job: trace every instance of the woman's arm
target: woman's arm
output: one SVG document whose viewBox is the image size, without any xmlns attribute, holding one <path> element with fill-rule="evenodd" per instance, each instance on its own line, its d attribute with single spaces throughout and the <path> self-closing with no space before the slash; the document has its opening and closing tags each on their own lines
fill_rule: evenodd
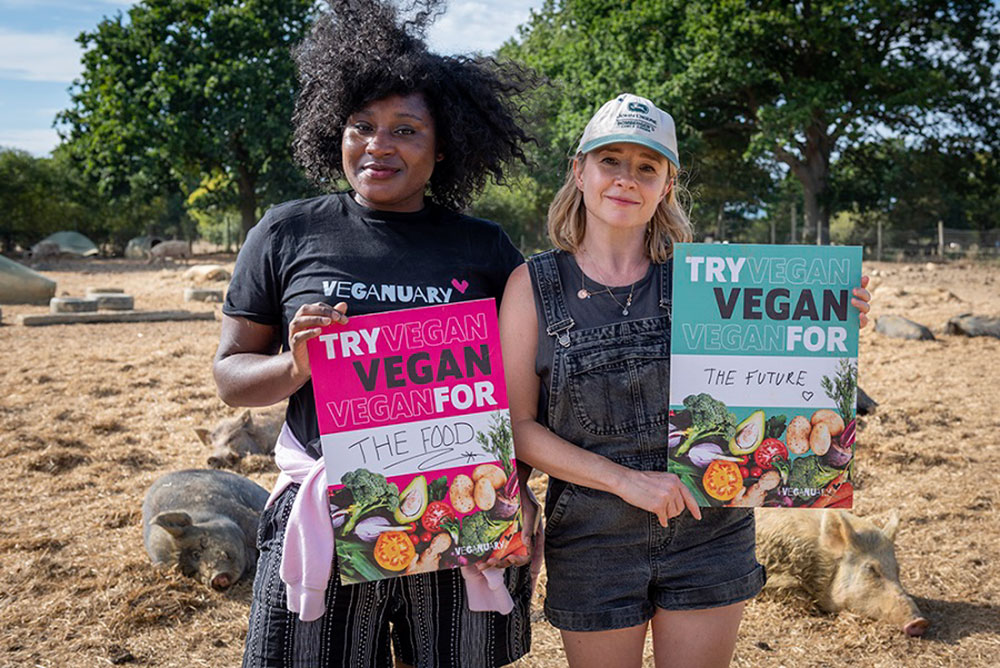
<svg viewBox="0 0 1000 668">
<path fill-rule="evenodd" d="M 321 328 L 334 322 L 346 324 L 346 303 L 342 302 L 333 307 L 324 303 L 307 304 L 300 307 L 289 326 L 290 351 L 280 352 L 281 340 L 278 327 L 260 324 L 246 318 L 223 315 L 219 346 L 213 364 L 213 372 L 220 398 L 228 405 L 251 407 L 272 405 L 286 399 L 309 380 L 310 372 L 306 341 L 319 335 Z"/>
<path fill-rule="evenodd" d="M 562 439 L 537 421 L 537 406 L 540 382 L 535 370 L 538 324 L 527 265 L 521 265 L 510 275 L 500 310 L 500 330 L 511 419 L 517 457 L 536 468 L 562 480 L 615 494 L 630 504 L 654 513 L 665 527 L 668 518 L 681 514 L 686 506 L 699 520 L 701 515 L 693 496 L 675 475 L 662 472 L 640 471 L 628 468 Z"/>
</svg>

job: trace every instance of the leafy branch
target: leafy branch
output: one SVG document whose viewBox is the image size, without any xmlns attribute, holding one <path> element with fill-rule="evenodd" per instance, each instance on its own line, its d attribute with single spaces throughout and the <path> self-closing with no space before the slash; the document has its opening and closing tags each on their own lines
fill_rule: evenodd
<svg viewBox="0 0 1000 668">
<path fill-rule="evenodd" d="M 856 403 L 857 377 L 857 364 L 846 358 L 841 358 L 836 375 L 832 378 L 825 376 L 821 379 L 821 385 L 827 396 L 835 402 L 845 423 L 849 423 L 854 418 Z"/>
<path fill-rule="evenodd" d="M 508 416 L 498 411 L 491 416 L 492 426 L 486 433 L 478 432 L 477 439 L 486 451 L 494 455 L 500 462 L 508 478 L 513 474 L 513 465 L 511 461 L 513 454 L 513 440 L 510 420 Z"/>
</svg>

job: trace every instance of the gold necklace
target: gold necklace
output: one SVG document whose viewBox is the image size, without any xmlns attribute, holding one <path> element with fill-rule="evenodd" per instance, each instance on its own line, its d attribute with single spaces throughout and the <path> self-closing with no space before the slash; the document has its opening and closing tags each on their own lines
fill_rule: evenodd
<svg viewBox="0 0 1000 668">
<path fill-rule="evenodd" d="M 602 290 L 592 291 L 586 288 L 585 281 L 585 275 L 579 263 L 576 263 L 581 274 L 581 287 L 576 296 L 581 300 L 588 299 L 593 296 L 605 293 L 609 295 L 616 304 L 622 309 L 621 314 L 626 317 L 629 313 L 629 309 L 632 303 L 634 292 L 634 288 L 639 279 L 633 282 L 624 304 L 618 300 L 609 286 L 605 285 Z M 596 271 L 596 264 L 593 269 Z"/>
</svg>

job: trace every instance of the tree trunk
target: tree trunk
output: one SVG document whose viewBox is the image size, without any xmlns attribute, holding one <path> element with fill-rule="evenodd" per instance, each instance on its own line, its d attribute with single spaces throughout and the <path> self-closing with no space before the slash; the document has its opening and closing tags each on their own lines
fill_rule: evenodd
<svg viewBox="0 0 1000 668">
<path fill-rule="evenodd" d="M 803 182 L 803 205 L 806 222 L 806 229 L 811 229 L 816 231 L 815 243 L 820 246 L 823 242 L 822 215 L 818 199 L 818 194 L 813 189 L 810 184 Z"/>
<path fill-rule="evenodd" d="M 231 146 L 235 159 L 237 175 L 238 195 L 238 206 L 241 216 L 241 230 L 240 245 L 244 241 L 248 232 L 257 223 L 257 208 L 256 185 L 258 174 L 253 167 L 249 152 L 240 140 L 240 133 L 236 133 L 232 141 Z"/>
<path fill-rule="evenodd" d="M 237 176 L 239 208 L 241 216 L 241 224 L 242 232 L 240 241 L 245 240 L 247 233 L 256 224 L 257 218 L 256 175 L 249 170 L 245 165 L 241 164 L 237 166 Z"/>
<path fill-rule="evenodd" d="M 776 147 L 775 154 L 778 159 L 788 165 L 793 173 L 802 185 L 805 217 L 804 230 L 812 229 L 816 230 L 816 244 L 829 244 L 829 207 L 824 201 L 828 186 L 830 152 L 834 141 L 826 134 L 825 125 L 820 121 L 815 121 L 805 132 L 806 142 L 803 148 L 803 156 L 800 158 L 781 146 Z"/>
</svg>

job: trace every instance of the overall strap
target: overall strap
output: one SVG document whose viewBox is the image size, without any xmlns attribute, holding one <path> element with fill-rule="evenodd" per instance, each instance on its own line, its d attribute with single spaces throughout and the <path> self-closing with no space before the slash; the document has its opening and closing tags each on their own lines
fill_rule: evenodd
<svg viewBox="0 0 1000 668">
<path fill-rule="evenodd" d="M 556 337 L 559 344 L 565 347 L 569 346 L 569 330 L 575 325 L 574 320 L 570 317 L 565 303 L 563 291 L 555 256 L 556 250 L 549 250 L 531 257 L 527 262 L 530 275 L 537 288 L 541 299 L 542 309 L 545 318 L 546 332 L 549 336 Z"/>
<path fill-rule="evenodd" d="M 665 311 L 668 316 L 672 316 L 672 284 L 673 262 L 672 257 L 660 266 L 660 297 L 659 306 Z"/>
</svg>

